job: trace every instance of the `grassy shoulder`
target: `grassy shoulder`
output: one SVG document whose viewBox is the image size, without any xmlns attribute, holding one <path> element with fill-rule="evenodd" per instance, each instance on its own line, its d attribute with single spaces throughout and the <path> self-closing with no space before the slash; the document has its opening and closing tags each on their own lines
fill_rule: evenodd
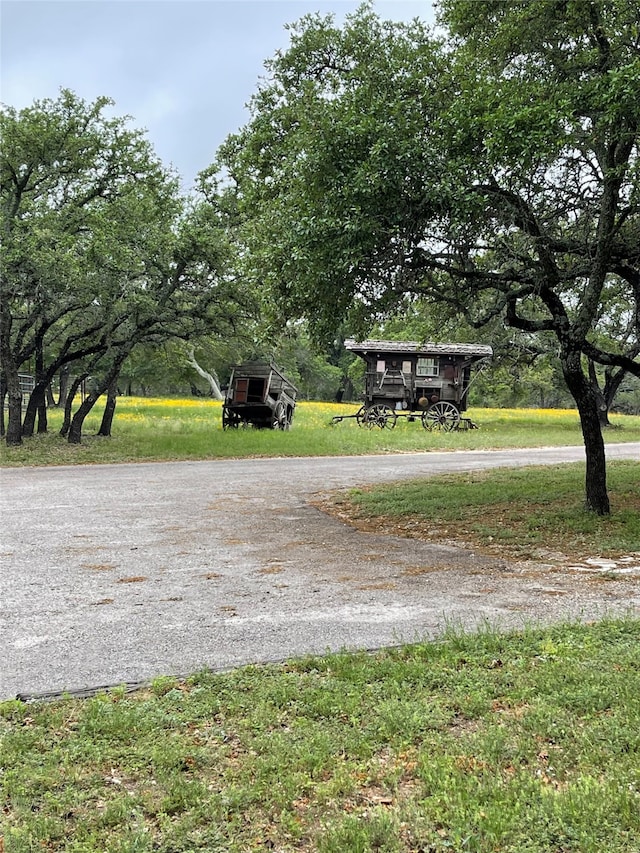
<svg viewBox="0 0 640 853">
<path fill-rule="evenodd" d="M 463 542 L 475 548 L 519 559 L 583 560 L 592 557 L 624 557 L 634 554 L 640 563 L 640 466 L 637 462 L 615 460 L 608 463 L 608 482 L 612 513 L 607 518 L 584 512 L 583 501 L 584 464 L 575 464 L 482 471 L 428 478 L 377 487 L 354 489 L 333 499 L 325 508 L 362 528 L 440 542 L 446 541 Z"/>
<path fill-rule="evenodd" d="M 449 433 L 429 432 L 419 423 L 400 418 L 395 429 L 361 428 L 352 417 L 332 426 L 332 417 L 355 414 L 358 403 L 344 404 L 301 402 L 296 408 L 292 429 L 286 432 L 246 429 L 222 431 L 221 404 L 210 400 L 134 398 L 120 397 L 111 439 L 95 437 L 103 412 L 98 405 L 86 421 L 82 445 L 72 447 L 58 435 L 63 414 L 57 409 L 49 409 L 49 433 L 25 440 L 21 447 L 0 446 L 0 465 L 9 466 L 215 459 L 254 456 L 333 456 L 445 450 L 572 445 L 582 445 L 582 438 L 577 412 L 572 410 L 471 409 L 468 414 L 480 428 Z M 606 440 L 612 442 L 640 441 L 640 416 L 612 416 L 612 427 L 606 431 Z"/>
<path fill-rule="evenodd" d="M 197 851 L 382 851 L 461 851 L 629 853 L 640 848 L 640 621 L 629 619 L 503 634 L 488 631 L 470 635 L 450 631 L 443 639 L 370 654 L 337 654 L 291 661 L 287 665 L 245 668 L 229 674 L 199 673 L 184 682 L 160 678 L 148 689 L 131 695 L 117 690 L 88 699 L 28 704 L 12 701 L 0 704 L 0 729 L 5 853 L 34 851 Z"/>
</svg>

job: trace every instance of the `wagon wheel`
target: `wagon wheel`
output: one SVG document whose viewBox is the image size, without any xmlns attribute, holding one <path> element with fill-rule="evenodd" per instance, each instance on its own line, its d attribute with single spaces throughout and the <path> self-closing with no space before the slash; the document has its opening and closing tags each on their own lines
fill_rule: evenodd
<svg viewBox="0 0 640 853">
<path fill-rule="evenodd" d="M 446 401 L 439 401 L 430 406 L 422 415 L 422 423 L 425 429 L 431 430 L 435 430 L 451 431 L 456 429 L 460 422 L 460 413 L 457 407 L 453 403 Z"/>
<path fill-rule="evenodd" d="M 356 421 L 359 426 L 363 426 L 365 423 L 366 411 L 367 411 L 365 406 L 361 406 L 355 415 Z"/>
<path fill-rule="evenodd" d="M 272 428 L 278 430 L 287 430 L 290 426 L 286 406 L 283 401 L 279 401 L 276 406 L 274 411 L 272 423 Z"/>
<path fill-rule="evenodd" d="M 222 425 L 224 430 L 231 428 L 235 429 L 244 424 L 239 414 L 223 406 L 222 417 Z"/>
<path fill-rule="evenodd" d="M 378 404 L 367 409 L 364 414 L 363 421 L 366 426 L 370 428 L 376 426 L 380 428 L 387 428 L 392 429 L 396 426 L 397 416 L 394 410 L 389 406 L 382 404 Z"/>
</svg>

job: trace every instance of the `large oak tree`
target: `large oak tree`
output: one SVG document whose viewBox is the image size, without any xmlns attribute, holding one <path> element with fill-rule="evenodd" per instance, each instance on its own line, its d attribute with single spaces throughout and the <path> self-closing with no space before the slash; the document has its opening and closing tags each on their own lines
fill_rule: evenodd
<svg viewBox="0 0 640 853">
<path fill-rule="evenodd" d="M 631 0 L 540 0 L 530 3 L 487 0 L 443 0 L 438 38 L 417 20 L 410 24 L 382 23 L 366 4 L 338 28 L 330 17 L 308 16 L 291 28 L 291 46 L 268 62 L 269 74 L 252 101 L 252 120 L 221 149 L 219 161 L 207 177 L 210 195 L 239 225 L 247 248 L 247 273 L 276 295 L 285 313 L 308 316 L 319 334 L 329 337 L 346 318 L 365 326 L 414 295 L 448 303 L 478 326 L 499 316 L 508 325 L 553 344 L 559 354 L 564 378 L 578 408 L 586 450 L 586 506 L 599 514 L 609 512 L 604 443 L 598 413 L 599 401 L 587 371 L 587 360 L 640 375 L 636 348 L 640 329 L 640 201 L 638 147 L 640 112 L 640 39 L 636 3 Z M 633 333 L 624 341 L 614 341 L 599 328 L 610 289 L 615 289 Z"/>
</svg>

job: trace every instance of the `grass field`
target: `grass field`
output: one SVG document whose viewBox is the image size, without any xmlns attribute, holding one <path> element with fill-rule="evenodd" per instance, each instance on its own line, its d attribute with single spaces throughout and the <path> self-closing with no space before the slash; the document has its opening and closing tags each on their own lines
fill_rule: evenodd
<svg viewBox="0 0 640 853">
<path fill-rule="evenodd" d="M 53 408 L 49 412 L 49 434 L 28 439 L 21 447 L 9 448 L 1 444 L 0 463 L 5 466 L 186 459 L 190 460 L 250 456 L 297 456 L 352 455 L 398 452 L 583 444 L 577 413 L 573 410 L 473 409 L 467 413 L 480 429 L 445 433 L 425 431 L 419 421 L 410 423 L 401 417 L 395 429 L 362 429 L 353 418 L 331 426 L 331 419 L 337 415 L 348 415 L 357 412 L 358 404 L 341 404 L 301 402 L 296 408 L 292 429 L 286 432 L 248 429 L 222 431 L 221 404 L 210 400 L 134 398 L 120 397 L 118 403 L 112 438 L 95 437 L 101 418 L 101 409 L 97 406 L 86 422 L 81 446 L 70 446 L 58 435 L 62 414 Z M 612 416 L 613 427 L 606 431 L 606 441 L 640 441 L 640 416 Z"/>
<path fill-rule="evenodd" d="M 119 689 L 90 699 L 28 705 L 15 701 L 0 703 L 4 852 L 143 853 L 287 851 L 333 853 L 636 853 L 640 848 L 640 621 L 620 620 L 503 635 L 487 631 L 468 636 L 450 632 L 441 642 L 416 644 L 373 654 L 338 654 L 216 675 L 204 671 L 183 682 L 159 678 L 149 689 L 129 695 Z"/>
</svg>

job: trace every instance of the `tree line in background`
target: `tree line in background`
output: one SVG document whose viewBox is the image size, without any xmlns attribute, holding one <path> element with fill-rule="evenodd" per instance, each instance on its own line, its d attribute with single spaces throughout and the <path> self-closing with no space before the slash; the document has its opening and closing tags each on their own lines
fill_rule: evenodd
<svg viewBox="0 0 640 853">
<path fill-rule="evenodd" d="M 177 178 L 160 164 L 140 131 L 128 129 L 126 120 L 106 116 L 111 103 L 106 97 L 88 105 L 67 90 L 55 101 L 40 102 L 20 112 L 6 107 L 1 114 L 2 152 L 1 169 L 3 256 L 0 338 L 2 400 L 8 399 L 8 419 L 2 423 L 8 445 L 20 443 L 23 435 L 31 435 L 37 418 L 40 430 L 46 430 L 46 392 L 55 376 L 74 376 L 66 398 L 70 408 L 63 429 L 72 443 L 80 441 L 83 420 L 102 393 L 110 395 L 102 430 L 108 435 L 117 383 L 126 360 L 141 346 L 157 346 L 168 340 L 188 340 L 216 328 L 220 336 L 229 336 L 255 308 L 249 290 L 237 288 L 228 267 L 229 248 L 212 206 L 180 196 Z M 32 367 L 35 383 L 23 417 L 19 375 L 26 365 Z M 91 376 L 92 388 L 73 415 L 70 406 L 80 382 Z"/>
<path fill-rule="evenodd" d="M 578 408 L 586 449 L 586 506 L 598 513 L 609 512 L 602 427 L 615 398 L 632 400 L 640 377 L 640 243 L 638 133 L 640 118 L 640 29 L 633 0 L 542 0 L 536 4 L 487 0 L 442 0 L 435 33 L 418 20 L 398 24 L 381 20 L 366 3 L 337 28 L 332 16 L 309 15 L 290 27 L 290 47 L 273 57 L 252 101 L 250 122 L 225 142 L 189 198 L 179 194 L 177 178 L 157 160 L 142 133 L 109 114 L 108 98 L 88 105 L 69 92 L 20 112 L 5 106 L 0 117 L 3 257 L 0 338 L 2 398 L 9 400 L 5 436 L 9 445 L 46 426 L 46 395 L 54 376 L 91 377 L 90 392 L 73 413 L 74 385 L 68 386 L 65 428 L 70 441 L 80 441 L 83 418 L 102 393 L 109 396 L 102 432 L 108 434 L 117 388 L 168 388 L 185 381 L 201 391 L 199 372 L 221 385 L 232 363 L 246 356 L 273 355 L 311 397 L 351 396 L 356 379 L 339 343 L 343 335 L 490 342 L 498 352 L 493 370 L 477 389 L 482 403 L 573 404 Z M 28 364 L 36 385 L 23 415 L 18 376 Z"/>
<path fill-rule="evenodd" d="M 473 341 L 490 344 L 494 350 L 492 362 L 486 364 L 471 388 L 471 404 L 480 407 L 572 408 L 575 404 L 563 380 L 560 363 L 553 349 L 546 351 L 536 346 L 527 335 L 518 335 L 497 323 L 495 330 L 471 330 L 461 320 L 437 321 L 433 307 L 420 312 L 420 306 L 412 305 L 410 309 L 374 328 L 371 336 L 396 340 L 438 340 L 452 342 Z M 238 341 L 229 345 L 213 338 L 200 340 L 194 352 L 198 361 L 212 371 L 220 386 L 225 389 L 233 365 L 243 360 L 261 356 L 272 357 L 284 370 L 299 390 L 299 399 L 330 401 L 361 401 L 364 384 L 364 362 L 342 348 L 341 337 L 329 347 L 318 347 L 302 327 L 289 334 L 275 346 L 254 350 Z M 195 373 L 182 345 L 170 341 L 161 346 L 139 347 L 123 365 L 118 393 L 130 395 L 178 395 L 213 396 L 208 382 Z M 609 425 L 609 411 L 633 415 L 640 415 L 640 380 L 626 374 L 625 380 L 600 409 L 603 425 Z M 602 368 L 593 381 L 602 394 L 611 386 Z"/>
</svg>

